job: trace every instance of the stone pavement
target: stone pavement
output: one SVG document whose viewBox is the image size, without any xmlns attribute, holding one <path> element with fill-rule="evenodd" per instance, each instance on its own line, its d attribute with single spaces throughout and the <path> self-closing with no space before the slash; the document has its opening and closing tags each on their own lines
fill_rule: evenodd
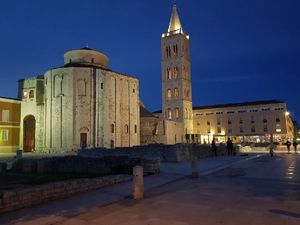
<svg viewBox="0 0 300 225">
<path fill-rule="evenodd" d="M 90 211 L 119 201 L 130 196 L 132 192 L 132 182 L 127 182 L 98 190 L 77 195 L 70 198 L 50 202 L 37 206 L 5 214 L 0 216 L 0 225 L 9 224 L 49 224 L 58 223 L 66 220 L 67 219 Z M 162 174 L 145 177 L 145 184 L 146 196 L 149 191 L 155 188 L 159 188 L 185 178 L 191 174 L 191 163 L 162 163 Z M 250 156 L 220 157 L 210 158 L 198 160 L 198 168 L 200 175 L 204 175 L 235 164 L 235 163 L 257 157 L 259 155 L 248 155 Z"/>
</svg>

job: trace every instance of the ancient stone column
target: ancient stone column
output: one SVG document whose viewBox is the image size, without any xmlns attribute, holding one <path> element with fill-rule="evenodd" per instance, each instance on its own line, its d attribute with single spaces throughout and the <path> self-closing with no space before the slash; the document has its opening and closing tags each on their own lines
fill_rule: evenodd
<svg viewBox="0 0 300 225">
<path fill-rule="evenodd" d="M 143 167 L 139 166 L 135 166 L 133 169 L 133 199 L 136 200 L 140 200 L 144 198 L 144 192 L 143 175 Z"/>
<path fill-rule="evenodd" d="M 198 178 L 199 176 L 197 165 L 197 161 L 196 160 L 192 160 L 191 164 L 192 170 L 192 178 Z"/>
</svg>

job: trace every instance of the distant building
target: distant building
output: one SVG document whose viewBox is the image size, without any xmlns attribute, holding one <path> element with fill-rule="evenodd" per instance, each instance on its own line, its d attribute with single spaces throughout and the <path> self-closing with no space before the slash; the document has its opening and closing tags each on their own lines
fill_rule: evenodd
<svg viewBox="0 0 300 225">
<path fill-rule="evenodd" d="M 133 146 L 140 144 L 140 130 L 139 126 L 140 122 L 139 109 L 139 80 L 133 77 L 115 72 L 109 69 L 109 58 L 102 53 L 88 48 L 83 48 L 66 52 L 64 56 L 64 66 L 52 69 L 48 71 L 43 75 L 24 79 L 19 81 L 19 96 L 22 100 L 21 107 L 21 117 L 20 148 L 27 152 L 35 151 L 40 152 L 64 152 L 76 150 L 82 148 L 104 147 L 108 148 Z"/>
<path fill-rule="evenodd" d="M 0 119 L 1 117 L 0 126 L 0 153 L 6 153 L 15 152 L 19 147 L 19 143 L 20 121 L 20 113 L 21 103 L 22 102 L 17 99 L 10 98 L 0 97 Z"/>
<path fill-rule="evenodd" d="M 273 140 L 277 142 L 284 142 L 289 138 L 293 139 L 294 135 L 293 121 L 292 121 L 285 102 L 273 100 L 262 101 L 228 104 L 194 107 L 193 113 L 194 117 L 194 133 L 200 143 L 207 143 L 211 141 L 214 136 L 218 141 L 225 142 L 227 137 L 231 137 L 238 142 L 269 142 L 271 133 L 273 136 Z"/>
</svg>

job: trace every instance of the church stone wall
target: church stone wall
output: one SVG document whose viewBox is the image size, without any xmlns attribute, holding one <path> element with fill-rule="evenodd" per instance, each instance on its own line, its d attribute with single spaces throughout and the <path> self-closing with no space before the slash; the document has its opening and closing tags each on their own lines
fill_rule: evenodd
<svg viewBox="0 0 300 225">
<path fill-rule="evenodd" d="M 35 98 L 22 100 L 22 120 L 28 115 L 34 115 L 36 122 L 35 150 L 41 152 L 64 152 L 77 150 L 82 147 L 81 138 L 81 134 L 86 134 L 86 148 L 101 147 L 111 148 L 112 147 L 126 147 L 140 145 L 139 110 L 139 84 L 137 79 L 127 76 L 93 67 L 63 67 L 47 71 L 40 81 L 37 77 L 22 80 L 23 90 L 34 90 L 37 94 Z M 21 131 L 20 139 L 22 144 L 24 135 Z"/>
<path fill-rule="evenodd" d="M 22 81 L 22 87 L 19 87 L 19 96 L 22 97 L 21 108 L 20 131 L 20 149 L 23 149 L 23 145 L 24 127 L 24 119 L 29 116 L 33 116 L 36 122 L 35 139 L 35 145 L 37 150 L 43 148 L 44 144 L 43 142 L 44 128 L 43 124 L 44 120 L 43 113 L 44 115 L 44 106 L 42 102 L 37 102 L 38 96 L 37 98 L 37 93 L 43 95 L 43 89 L 40 89 L 40 86 L 43 85 L 43 80 L 44 80 L 42 76 L 38 76 L 36 77 L 32 77 Z M 31 93 L 31 95 L 28 94 Z"/>
</svg>

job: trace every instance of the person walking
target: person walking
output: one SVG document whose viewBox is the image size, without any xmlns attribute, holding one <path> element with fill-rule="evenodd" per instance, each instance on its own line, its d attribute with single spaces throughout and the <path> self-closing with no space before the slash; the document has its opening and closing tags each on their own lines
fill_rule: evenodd
<svg viewBox="0 0 300 225">
<path fill-rule="evenodd" d="M 289 155 L 290 153 L 290 151 L 291 141 L 288 139 L 286 143 L 287 148 L 288 152 Z"/>
<path fill-rule="evenodd" d="M 229 138 L 228 137 L 227 144 L 227 151 L 228 155 L 232 155 L 233 153 L 233 144 L 231 139 Z"/>
<path fill-rule="evenodd" d="M 214 156 L 218 157 L 217 156 L 217 148 L 215 140 L 215 139 L 214 137 L 211 144 L 211 148 L 213 152 Z"/>
<path fill-rule="evenodd" d="M 298 144 L 296 140 L 294 140 L 293 145 L 295 153 L 297 153 L 297 146 Z"/>
</svg>

